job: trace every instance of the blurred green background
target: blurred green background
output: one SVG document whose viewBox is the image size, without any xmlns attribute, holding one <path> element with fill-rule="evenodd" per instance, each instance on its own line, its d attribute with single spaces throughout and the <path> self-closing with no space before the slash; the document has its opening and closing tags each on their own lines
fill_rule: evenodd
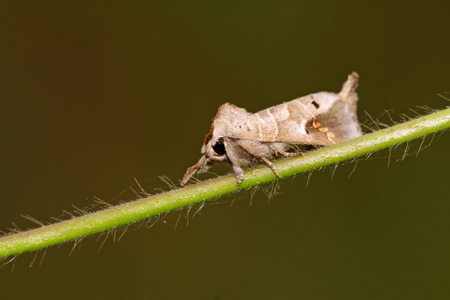
<svg viewBox="0 0 450 300">
<path fill-rule="evenodd" d="M 0 90 L 1 96 L 0 229 L 35 227 L 19 215 L 27 214 L 46 222 L 75 207 L 90 207 L 94 196 L 112 202 L 133 200 L 132 193 L 121 194 L 138 179 L 149 193 L 165 186 L 157 177 L 164 174 L 177 183 L 187 168 L 198 160 L 202 140 L 219 105 L 227 101 L 254 112 L 278 103 L 323 90 L 338 92 L 350 71 L 360 73 L 360 121 L 373 128 L 364 111 L 376 118 L 391 108 L 395 120 L 401 112 L 413 116 L 418 104 L 440 109 L 450 104 L 435 94 L 450 91 L 449 75 L 450 29 L 448 1 L 50 1 L 0 1 Z M 339 166 L 331 181 L 332 167 L 313 173 L 306 188 L 307 174 L 281 182 L 278 195 L 269 200 L 262 189 L 253 195 L 246 191 L 208 204 L 187 224 L 184 211 L 174 231 L 179 214 L 174 212 L 148 230 L 144 224 L 130 227 L 119 243 L 108 239 L 98 254 L 104 236 L 85 239 L 71 255 L 72 243 L 48 250 L 40 267 L 43 252 L 24 255 L 0 270 L 1 299 L 328 299 L 430 299 L 450 297 L 450 223 L 448 133 L 437 135 L 430 147 L 415 157 L 421 140 L 410 144 L 407 158 L 400 162 L 406 145 L 393 150 L 389 168 L 387 150 L 362 160 L 349 178 L 355 163 Z M 211 171 L 223 174 L 230 171 L 227 165 L 214 167 Z"/>
</svg>

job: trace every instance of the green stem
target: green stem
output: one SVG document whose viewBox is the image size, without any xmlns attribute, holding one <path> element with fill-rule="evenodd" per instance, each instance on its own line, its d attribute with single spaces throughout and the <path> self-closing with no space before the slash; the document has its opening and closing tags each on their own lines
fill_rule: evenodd
<svg viewBox="0 0 450 300">
<path fill-rule="evenodd" d="M 277 179 L 269 167 L 264 166 L 245 172 L 245 179 L 240 186 L 236 185 L 235 177 L 231 175 L 221 177 L 131 202 L 65 221 L 18 233 L 5 236 L 0 238 L 0 258 L 39 249 L 80 238 L 134 222 L 201 202 L 272 181 Z M 306 153 L 302 156 L 280 160 L 274 164 L 282 177 L 287 177 L 384 149 L 428 135 L 446 129 L 450 128 L 450 108 L 449 108 L 408 122 L 372 133 L 356 139 Z"/>
</svg>

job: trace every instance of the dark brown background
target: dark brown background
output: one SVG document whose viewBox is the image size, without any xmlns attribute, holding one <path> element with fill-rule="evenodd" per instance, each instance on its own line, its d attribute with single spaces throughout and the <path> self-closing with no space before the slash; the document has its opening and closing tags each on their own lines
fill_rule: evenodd
<svg viewBox="0 0 450 300">
<path fill-rule="evenodd" d="M 448 14 L 450 6 L 438 1 L 326 1 L 310 3 L 297 1 L 248 2 L 190 1 L 165 3 L 153 1 L 0 1 L 0 124 L 1 136 L 0 177 L 0 229 L 10 228 L 13 222 L 24 229 L 34 225 L 19 215 L 28 214 L 44 222 L 73 207 L 90 207 L 94 196 L 111 201 L 138 178 L 150 193 L 163 186 L 157 176 L 166 175 L 177 183 L 187 168 L 198 160 L 202 140 L 219 105 L 229 101 L 252 112 L 320 90 L 338 91 L 349 72 L 356 71 L 361 75 L 359 116 L 362 122 L 371 125 L 364 111 L 377 118 L 386 109 L 394 109 L 393 117 L 423 104 L 438 109 L 450 104 L 435 94 L 449 91 L 449 60 L 450 46 Z M 332 167 L 313 174 L 306 189 L 306 175 L 283 181 L 278 195 L 269 201 L 263 192 L 256 192 L 250 208 L 250 193 L 241 193 L 207 206 L 187 224 L 183 219 L 174 230 L 178 214 L 173 214 L 150 229 L 131 227 L 118 244 L 109 239 L 98 254 L 102 239 L 88 238 L 69 256 L 72 243 L 48 250 L 42 265 L 29 268 L 35 254 L 19 256 L 13 270 L 10 264 L 0 270 L 1 297 L 5 299 L 130 299 L 333 299 L 392 298 L 426 299 L 450 296 L 450 233 L 448 185 L 448 160 L 449 135 L 436 135 L 432 146 L 415 157 L 420 141 L 411 144 L 408 157 L 399 163 L 405 144 L 392 151 L 391 166 L 387 168 L 388 150 L 361 161 L 351 177 L 347 178 L 355 164 L 340 166 L 331 181 Z M 225 166 L 211 170 L 222 174 L 230 170 Z M 133 198 L 131 193 L 117 197 L 124 202 Z"/>
</svg>

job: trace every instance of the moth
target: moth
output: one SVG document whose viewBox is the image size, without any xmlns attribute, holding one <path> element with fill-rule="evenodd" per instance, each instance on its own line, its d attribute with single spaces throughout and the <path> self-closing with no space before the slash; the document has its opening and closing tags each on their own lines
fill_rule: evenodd
<svg viewBox="0 0 450 300">
<path fill-rule="evenodd" d="M 194 174 L 206 172 L 214 162 L 227 161 L 231 164 L 238 185 L 244 180 L 244 173 L 242 167 L 251 163 L 261 161 L 267 164 L 277 177 L 281 177 L 271 161 L 275 157 L 282 156 L 289 157 L 301 155 L 301 151 L 292 151 L 292 146 L 299 145 L 325 146 L 356 138 L 363 134 L 357 119 L 357 105 L 358 97 L 356 93 L 359 77 L 357 73 L 352 72 L 339 93 L 321 92 L 309 95 L 271 107 L 253 114 L 232 104 L 226 103 L 219 107 L 218 112 L 214 118 L 210 131 L 206 135 L 200 152 L 204 154 L 197 163 L 188 169 L 180 183 L 184 186 Z"/>
</svg>

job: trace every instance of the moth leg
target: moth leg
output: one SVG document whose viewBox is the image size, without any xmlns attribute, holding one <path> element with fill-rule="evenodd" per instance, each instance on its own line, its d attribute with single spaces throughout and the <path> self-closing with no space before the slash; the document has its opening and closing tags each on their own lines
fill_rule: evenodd
<svg viewBox="0 0 450 300">
<path fill-rule="evenodd" d="M 283 152 L 285 151 L 279 153 L 286 157 L 294 157 L 303 155 L 303 153 L 301 152 Z"/>
<path fill-rule="evenodd" d="M 236 165 L 233 165 L 233 173 L 235 176 L 237 181 L 237 185 L 240 185 L 244 178 L 244 174 L 243 170 L 240 166 Z"/>
<path fill-rule="evenodd" d="M 228 138 L 224 138 L 224 143 L 228 159 L 232 165 L 233 174 L 235 175 L 238 186 L 243 181 L 244 177 L 244 172 L 241 166 L 245 165 L 249 163 L 249 158 L 248 154 L 241 146 L 237 144 L 235 140 Z"/>
<path fill-rule="evenodd" d="M 203 155 L 198 162 L 194 165 L 188 168 L 181 182 L 181 186 L 184 186 L 188 181 L 196 172 L 200 172 L 206 169 L 207 169 L 207 159 L 205 155 Z"/>
<path fill-rule="evenodd" d="M 285 157 L 293 157 L 298 156 L 304 154 L 301 152 L 288 152 L 284 151 L 284 145 L 277 144 L 273 143 L 270 143 L 269 146 L 271 149 L 275 154 L 275 155 L 280 154 L 284 156 Z"/>
<path fill-rule="evenodd" d="M 281 178 L 281 175 L 280 175 L 275 167 L 270 160 L 269 161 L 266 157 L 262 156 L 255 156 L 262 160 L 271 168 L 275 175 L 279 178 Z"/>
<path fill-rule="evenodd" d="M 239 143 L 239 146 L 249 154 L 263 161 L 271 168 L 275 175 L 279 178 L 281 178 L 281 176 L 278 172 L 275 167 L 270 160 L 268 160 L 265 156 L 255 153 L 256 152 L 252 150 L 243 143 Z"/>
</svg>

